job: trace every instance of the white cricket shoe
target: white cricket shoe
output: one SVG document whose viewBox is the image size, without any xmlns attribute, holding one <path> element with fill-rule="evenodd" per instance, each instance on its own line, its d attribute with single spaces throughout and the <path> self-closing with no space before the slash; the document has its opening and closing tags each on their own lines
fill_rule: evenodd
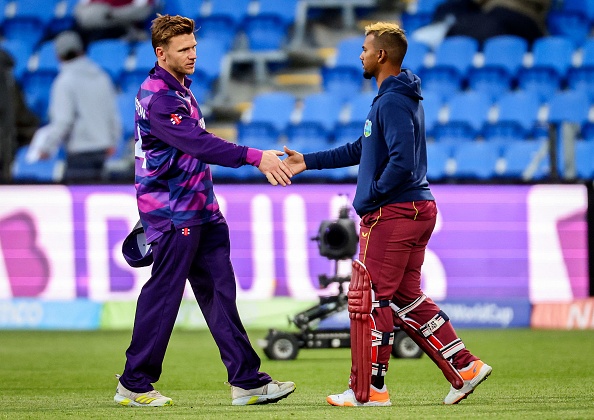
<svg viewBox="0 0 594 420">
<path fill-rule="evenodd" d="M 249 405 L 274 403 L 286 397 L 295 391 L 296 387 L 294 383 L 289 381 L 283 382 L 272 380 L 271 382 L 261 387 L 247 390 L 236 386 L 231 386 L 232 400 L 232 405 Z"/>
<path fill-rule="evenodd" d="M 391 406 L 391 402 L 389 396 L 386 385 L 383 386 L 382 389 L 377 389 L 372 384 L 370 391 L 370 398 L 368 402 L 360 403 L 356 398 L 354 392 L 350 388 L 341 394 L 337 394 L 329 395 L 325 400 L 330 404 L 336 406 L 346 406 L 350 407 L 363 406 Z"/>
<path fill-rule="evenodd" d="M 480 360 L 476 360 L 467 367 L 459 371 L 460 374 L 464 380 L 464 384 L 462 388 L 458 390 L 451 386 L 450 390 L 443 402 L 444 404 L 449 405 L 456 404 L 469 396 L 475 389 L 478 385 L 488 378 L 492 371 L 492 367 L 486 364 Z"/>
<path fill-rule="evenodd" d="M 114 397 L 114 401 L 119 404 L 124 406 L 141 407 L 151 407 L 172 406 L 173 403 L 172 399 L 164 396 L 157 390 L 153 390 L 142 393 L 136 393 L 126 389 L 119 381 L 116 389 L 116 393 Z"/>
</svg>

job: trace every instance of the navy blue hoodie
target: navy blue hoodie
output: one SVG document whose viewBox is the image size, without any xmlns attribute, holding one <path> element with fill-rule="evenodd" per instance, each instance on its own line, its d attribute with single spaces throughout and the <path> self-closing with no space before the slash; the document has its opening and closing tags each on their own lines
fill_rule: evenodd
<svg viewBox="0 0 594 420">
<path fill-rule="evenodd" d="M 383 81 L 377 95 L 374 99 L 363 130 L 363 135 L 354 142 L 329 150 L 303 155 L 308 169 L 323 169 L 359 165 L 356 193 L 352 204 L 358 215 L 362 216 L 387 204 L 427 200 L 434 200 L 426 178 L 427 164 L 424 111 L 421 102 L 420 79 L 409 70 L 403 69 L 399 76 L 390 76 Z"/>
</svg>

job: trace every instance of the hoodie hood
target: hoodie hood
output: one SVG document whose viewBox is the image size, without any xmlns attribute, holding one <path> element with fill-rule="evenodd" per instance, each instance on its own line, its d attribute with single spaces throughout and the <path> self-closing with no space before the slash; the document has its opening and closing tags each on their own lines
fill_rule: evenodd
<svg viewBox="0 0 594 420">
<path fill-rule="evenodd" d="M 422 100 L 421 91 L 421 79 L 409 69 L 404 69 L 396 76 L 389 76 L 383 81 L 378 92 L 378 96 L 390 91 L 399 93 L 417 100 Z"/>
</svg>

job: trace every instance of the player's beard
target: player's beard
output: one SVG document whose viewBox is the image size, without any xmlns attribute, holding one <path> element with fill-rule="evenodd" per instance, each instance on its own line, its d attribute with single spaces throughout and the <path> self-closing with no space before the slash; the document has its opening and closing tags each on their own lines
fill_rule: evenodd
<svg viewBox="0 0 594 420">
<path fill-rule="evenodd" d="M 364 78 L 367 79 L 371 79 L 373 78 L 373 74 L 369 73 L 369 72 L 364 70 L 363 75 Z"/>
</svg>

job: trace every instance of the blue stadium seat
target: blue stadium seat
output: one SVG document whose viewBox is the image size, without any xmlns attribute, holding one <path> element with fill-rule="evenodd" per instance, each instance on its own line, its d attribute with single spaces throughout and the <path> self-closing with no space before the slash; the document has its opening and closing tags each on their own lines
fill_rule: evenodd
<svg viewBox="0 0 594 420">
<path fill-rule="evenodd" d="M 210 38 L 199 39 L 196 48 L 197 59 L 194 74 L 189 76 L 192 80 L 191 90 L 199 103 L 205 103 L 212 95 L 215 82 L 220 75 L 225 53 L 223 42 L 219 40 Z"/>
<path fill-rule="evenodd" d="M 520 69 L 518 75 L 518 83 L 520 88 L 531 90 L 538 92 L 542 101 L 547 101 L 562 87 L 568 72 L 572 65 L 572 58 L 574 51 L 573 43 L 567 38 L 556 36 L 552 36 L 537 39 L 534 43 L 532 50 L 533 56 L 533 66 Z"/>
<path fill-rule="evenodd" d="M 126 70 L 126 64 L 130 55 L 131 50 L 131 46 L 127 41 L 120 39 L 101 39 L 88 44 L 87 53 L 90 59 L 91 59 L 103 68 L 111 77 L 115 84 L 118 84 L 122 73 Z"/>
<path fill-rule="evenodd" d="M 447 121 L 435 125 L 433 132 L 433 136 L 436 141 L 453 141 L 457 142 L 474 140 L 481 135 L 483 127 L 488 120 L 488 116 L 491 106 L 491 100 L 484 92 L 466 91 L 454 95 L 447 103 L 449 113 Z"/>
<path fill-rule="evenodd" d="M 41 44 L 36 54 L 38 61 L 38 65 L 34 68 L 28 69 L 34 71 L 41 70 L 45 70 L 58 71 L 60 63 L 58 58 L 56 54 L 55 46 L 55 42 L 52 40 L 45 42 Z"/>
<path fill-rule="evenodd" d="M 479 44 L 477 40 L 466 36 L 452 36 L 445 39 L 437 48 L 435 52 L 435 62 L 433 66 L 421 69 L 420 74 L 424 88 L 441 94 L 445 98 L 452 95 L 465 86 L 468 70 L 472 67 L 475 54 L 478 52 Z"/>
<path fill-rule="evenodd" d="M 232 49 L 241 23 L 248 14 L 248 8 L 251 0 L 211 0 L 206 4 L 209 6 L 206 13 L 204 6 L 196 23 L 199 29 L 198 36 L 202 38 L 215 38 L 224 42 L 226 52 Z"/>
<path fill-rule="evenodd" d="M 150 40 L 138 43 L 134 50 L 134 66 L 130 69 L 126 69 L 121 73 L 119 83 L 121 90 L 128 91 L 137 92 L 141 84 L 146 78 L 157 60 Z"/>
<path fill-rule="evenodd" d="M 589 121 L 582 125 L 582 129 L 581 136 L 584 140 L 589 141 L 594 141 L 594 122 Z"/>
<path fill-rule="evenodd" d="M 574 91 L 563 91 L 553 96 L 549 103 L 549 112 L 547 120 L 549 123 L 555 125 L 558 131 L 558 138 L 561 139 L 561 123 L 573 123 L 578 125 L 578 136 L 581 135 L 582 128 L 588 121 L 588 117 L 590 105 L 587 96 L 584 92 Z M 564 164 L 564 154 L 562 141 L 558 141 L 558 169 L 563 172 Z"/>
<path fill-rule="evenodd" d="M 498 114 L 497 120 L 484 126 L 483 134 L 486 140 L 493 141 L 508 141 L 528 138 L 532 135 L 533 129 L 538 119 L 539 110 L 541 105 L 538 97 L 536 93 L 531 91 L 516 90 L 507 92 L 502 95 L 497 102 Z"/>
<path fill-rule="evenodd" d="M 281 49 L 287 42 L 288 29 L 295 19 L 296 14 L 297 0 L 287 0 L 283 1 L 269 0 L 259 0 L 256 4 L 258 8 L 257 13 L 246 16 L 242 24 L 243 29 L 247 37 L 250 50 L 257 51 Z"/>
<path fill-rule="evenodd" d="M 0 48 L 1 48 L 10 54 L 14 62 L 13 74 L 16 80 L 20 81 L 24 73 L 27 69 L 28 63 L 33 50 L 29 48 L 30 46 L 18 39 L 7 39 L 0 42 Z"/>
<path fill-rule="evenodd" d="M 581 126 L 588 121 L 588 117 L 590 105 L 588 97 L 585 92 L 572 90 L 565 90 L 554 95 L 549 102 L 549 107 L 548 122 L 555 124 L 565 122 L 575 123 Z"/>
<path fill-rule="evenodd" d="M 575 145 L 576 171 L 578 178 L 585 179 L 590 179 L 590 180 L 594 178 L 594 141 L 583 141 L 577 141 Z"/>
<path fill-rule="evenodd" d="M 448 169 L 449 161 L 451 157 L 451 147 L 447 144 L 436 142 L 427 142 L 427 177 L 430 182 L 442 180 L 449 176 Z"/>
<path fill-rule="evenodd" d="M 271 14 L 275 15 L 280 16 L 283 21 L 287 24 L 291 24 L 295 21 L 297 10 L 298 0 L 286 0 L 282 1 L 274 0 L 258 0 L 256 4 L 257 4 L 257 11 L 256 15 L 265 14 Z"/>
<path fill-rule="evenodd" d="M 456 178 L 485 180 L 493 178 L 497 175 L 496 168 L 500 155 L 498 146 L 490 142 L 478 141 L 465 142 L 455 146 L 453 152 L 453 158 L 456 164 L 454 175 Z"/>
<path fill-rule="evenodd" d="M 10 1 L 8 0 L 0 0 L 0 25 L 2 25 L 5 19 L 5 12 L 7 4 Z"/>
<path fill-rule="evenodd" d="M 425 126 L 426 134 L 429 138 L 433 136 L 433 131 L 435 127 L 439 122 L 440 113 L 443 107 L 444 103 L 443 98 L 439 95 L 432 92 L 423 90 L 422 94 L 423 98 L 422 104 L 424 109 L 425 117 Z"/>
<path fill-rule="evenodd" d="M 363 134 L 363 130 L 366 118 L 369 113 L 373 101 L 376 96 L 376 92 L 364 92 L 354 95 L 349 101 L 349 116 L 347 121 L 340 122 L 336 127 L 335 134 L 335 143 L 342 144 L 355 141 Z"/>
<path fill-rule="evenodd" d="M 42 183 L 59 183 L 62 179 L 65 167 L 65 152 L 62 148 L 58 150 L 55 156 L 45 160 L 41 160 L 34 162 L 27 162 L 26 157 L 29 147 L 28 145 L 19 148 L 16 153 L 12 168 L 12 178 L 14 182 L 23 183 L 27 182 Z"/>
<path fill-rule="evenodd" d="M 503 147 L 502 153 L 504 162 L 503 171 L 499 174 L 501 177 L 522 180 L 541 180 L 547 177 L 550 172 L 549 154 L 547 144 L 547 140 L 518 140 L 506 142 Z"/>
<path fill-rule="evenodd" d="M 163 3 L 162 13 L 164 14 L 185 16 L 191 18 L 195 20 L 200 16 L 203 5 L 203 0 L 169 0 L 161 2 Z M 196 34 L 199 35 L 200 31 Z"/>
<path fill-rule="evenodd" d="M 577 48 L 581 46 L 589 36 L 590 28 L 590 20 L 586 12 L 585 2 L 578 0 L 560 2 L 562 7 L 557 7 L 553 6 L 549 12 L 547 18 L 547 28 L 550 34 L 556 36 L 562 36 L 571 40 Z"/>
<path fill-rule="evenodd" d="M 334 96 L 324 92 L 311 94 L 304 98 L 301 119 L 298 123 L 289 125 L 287 129 L 287 136 L 289 143 L 298 144 L 303 148 L 304 145 L 315 144 L 313 145 L 324 145 L 329 144 L 334 133 L 335 127 L 339 120 L 340 113 L 342 108 L 342 101 Z"/>
<path fill-rule="evenodd" d="M 47 0 L 43 1 L 33 0 L 13 0 L 10 7 L 4 10 L 10 10 L 9 14 L 5 15 L 5 19 L 2 25 L 2 31 L 5 38 L 12 39 L 20 39 L 28 43 L 31 47 L 35 47 L 38 42 L 42 40 L 45 35 L 49 23 L 55 15 L 57 0 Z"/>
<path fill-rule="evenodd" d="M 589 38 L 584 44 L 582 48 L 582 61 L 580 67 L 573 67 L 569 69 L 568 78 L 568 84 L 571 89 L 583 91 L 587 93 L 592 103 L 594 103 L 594 38 Z"/>
<path fill-rule="evenodd" d="M 431 23 L 432 21 L 432 13 L 428 12 L 419 12 L 411 13 L 406 11 L 401 14 L 402 26 L 407 33 L 411 33 L 420 28 Z"/>
<path fill-rule="evenodd" d="M 429 47 L 425 44 L 414 40 L 409 38 L 408 42 L 408 46 L 406 55 L 405 55 L 402 67 L 410 69 L 413 73 L 417 74 L 421 69 L 424 65 L 425 58 L 430 51 Z"/>
<path fill-rule="evenodd" d="M 38 70 L 34 72 L 24 72 L 22 79 L 22 83 L 25 100 L 30 109 L 38 115 L 43 123 L 48 121 L 48 105 L 51 88 L 51 86 L 58 72 L 55 70 Z"/>
<path fill-rule="evenodd" d="M 362 69 L 344 65 L 340 65 L 333 67 L 326 67 L 322 68 L 322 81 L 324 91 L 325 91 L 340 98 L 345 101 L 362 90 L 364 80 L 362 74 Z"/>
<path fill-rule="evenodd" d="M 134 137 L 135 131 L 135 94 L 131 92 L 119 92 L 117 98 L 117 108 L 119 112 L 122 126 L 123 138 L 128 139 Z"/>
<path fill-rule="evenodd" d="M 528 43 L 525 39 L 515 36 L 508 35 L 504 36 L 498 36 L 490 38 L 485 41 L 483 50 L 484 62 L 481 67 L 470 67 L 468 74 L 468 84 L 471 89 L 486 91 L 495 101 L 502 93 L 507 91 L 514 86 L 515 78 L 518 69 L 522 67 L 524 56 L 528 50 Z"/>
<path fill-rule="evenodd" d="M 257 95 L 253 98 L 251 113 L 251 118 L 246 122 L 239 123 L 237 128 L 238 136 L 238 143 L 243 144 L 250 144 L 259 146 L 262 143 L 267 144 L 266 148 L 279 147 L 278 142 L 279 136 L 284 133 L 291 120 L 291 117 L 295 107 L 296 99 L 293 95 L 287 92 L 271 92 Z"/>
<path fill-rule="evenodd" d="M 352 66 L 361 69 L 361 62 L 359 58 L 362 52 L 362 48 L 365 38 L 361 36 L 350 37 L 344 38 L 337 43 L 335 61 L 332 65 L 337 66 Z"/>
<path fill-rule="evenodd" d="M 63 31 L 74 29 L 76 25 L 74 14 L 74 10 L 79 1 L 80 0 L 57 0 L 57 3 L 54 16 L 47 25 L 47 30 L 48 36 L 53 37 Z"/>
<path fill-rule="evenodd" d="M 446 0 L 419 0 L 413 3 L 414 10 L 408 10 L 402 13 L 402 24 L 407 33 L 411 33 L 415 30 L 431 23 L 434 12 L 439 4 L 443 3 Z"/>
</svg>

